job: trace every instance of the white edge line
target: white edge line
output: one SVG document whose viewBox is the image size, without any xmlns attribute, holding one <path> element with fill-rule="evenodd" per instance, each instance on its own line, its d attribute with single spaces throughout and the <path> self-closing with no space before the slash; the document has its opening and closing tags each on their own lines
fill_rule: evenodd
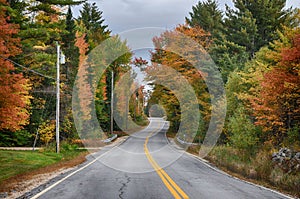
<svg viewBox="0 0 300 199">
<path fill-rule="evenodd" d="M 200 157 L 190 153 L 186 151 L 184 151 L 184 153 L 194 158 L 199 161 L 203 164 L 215 171 L 222 174 L 235 179 L 246 183 L 260 188 L 277 194 L 286 198 L 291 199 L 295 199 L 295 198 L 288 195 L 284 194 L 280 192 L 266 187 L 241 179 L 231 175 L 223 171 L 208 164 L 210 162 Z M 172 148 L 175 148 L 175 150 L 179 150 L 177 149 L 172 145 L 169 139 L 167 137 L 165 132 L 165 136 L 167 140 L 168 141 L 170 146 L 173 146 Z M 177 145 L 176 142 L 175 144 Z"/>
<path fill-rule="evenodd" d="M 84 166 L 76 170 L 65 177 L 56 182 L 42 191 L 38 193 L 32 197 L 30 198 L 32 199 L 36 199 L 44 194 L 59 184 L 75 174 L 86 168 L 97 161 L 99 159 L 105 155 L 113 149 L 117 147 L 125 141 L 126 141 L 126 139 L 122 141 L 120 142 L 122 143 L 118 144 L 106 152 L 102 154 L 92 161 Z"/>
<path fill-rule="evenodd" d="M 263 186 L 241 179 L 231 175 L 208 164 L 210 162 L 206 160 L 193 154 L 186 152 L 185 153 L 190 156 L 191 156 L 199 161 L 203 164 L 215 171 L 222 174 L 235 179 L 246 183 L 260 188 L 277 194 L 286 198 L 291 199 L 295 199 L 295 198 L 288 195 L 284 194 L 280 192 Z"/>
</svg>

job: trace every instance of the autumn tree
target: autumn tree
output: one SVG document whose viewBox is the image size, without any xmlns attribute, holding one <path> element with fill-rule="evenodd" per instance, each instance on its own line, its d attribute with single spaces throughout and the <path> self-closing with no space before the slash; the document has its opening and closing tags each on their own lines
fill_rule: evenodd
<svg viewBox="0 0 300 199">
<path fill-rule="evenodd" d="M 36 0 L 32 1 L 16 0 L 10 0 L 11 6 L 15 11 L 11 13 L 12 19 L 14 22 L 19 24 L 20 28 L 18 36 L 21 40 L 22 48 L 23 53 L 15 57 L 14 60 L 31 70 L 36 71 L 39 75 L 28 72 L 30 70 L 24 70 L 23 73 L 25 77 L 29 79 L 32 84 L 32 89 L 30 93 L 33 97 L 31 101 L 32 110 L 29 125 L 25 128 L 32 133 L 36 133 L 38 127 L 45 119 L 45 118 L 53 120 L 55 116 L 55 98 L 54 91 L 56 71 L 56 42 L 58 42 L 62 47 L 63 52 L 66 47 L 62 38 L 67 42 L 71 41 L 64 37 L 66 32 L 65 15 L 65 9 L 70 5 L 78 5 L 83 1 L 63 0 L 58 0 L 43 1 Z M 70 89 L 65 89 L 67 84 L 66 80 L 67 73 L 62 66 L 62 73 L 61 77 L 62 81 L 62 90 L 70 93 Z M 64 100 L 61 107 L 63 107 L 60 121 L 63 121 L 66 112 Z M 62 99 L 68 99 L 71 97 L 66 97 L 65 92 L 62 92 Z M 72 60 L 76 60 L 78 56 L 74 56 Z M 69 74 L 75 72 L 69 70 Z"/>
<path fill-rule="evenodd" d="M 167 31 L 160 36 L 153 39 L 156 49 L 152 56 L 152 62 L 156 62 L 146 69 L 149 79 L 155 85 L 152 97 L 161 95 L 158 102 L 165 106 L 168 118 L 171 122 L 171 129 L 178 130 L 180 123 L 180 119 L 183 116 L 181 111 L 188 108 L 187 104 L 192 105 L 199 106 L 200 112 L 204 125 L 204 129 L 207 129 L 210 118 L 210 96 L 207 90 L 207 86 L 204 80 L 205 78 L 216 79 L 210 82 L 212 82 L 217 84 L 218 80 L 214 75 L 210 68 L 206 68 L 209 64 L 200 63 L 205 60 L 205 49 L 208 49 L 211 43 L 210 38 L 210 34 L 206 32 L 198 26 L 196 27 L 191 27 L 180 25 L 173 31 Z M 186 85 L 191 85 L 197 99 L 197 102 L 193 101 Z M 185 42 L 190 39 L 193 40 L 195 44 L 201 45 L 203 49 L 193 48 L 193 45 L 186 45 Z M 177 98 L 176 93 L 186 100 L 184 103 L 180 102 Z M 185 83 L 179 76 L 183 77 L 188 81 Z M 167 85 L 158 85 L 163 82 Z M 195 118 L 190 118 L 191 121 L 195 121 Z M 176 75 L 171 70 L 177 71 Z M 165 66 L 172 69 L 163 68 L 163 66 Z M 199 70 L 194 66 L 200 66 Z M 182 85 L 179 88 L 175 85 Z M 191 122 L 190 127 L 195 123 Z M 184 54 L 187 57 L 183 57 Z M 168 88 L 168 86 L 173 85 Z"/>
<path fill-rule="evenodd" d="M 5 0 L 0 0 L 0 27 L 1 25 L 0 34 L 0 66 L 1 64 L 0 73 L 0 130 L 2 131 L 6 130 L 14 132 L 21 129 L 24 125 L 28 124 L 29 114 L 28 110 L 30 102 L 30 97 L 28 93 L 30 88 L 30 85 L 27 79 L 24 78 L 22 74 L 16 72 L 13 64 L 9 59 L 21 53 L 20 44 L 20 39 L 15 37 L 19 30 L 19 26 L 9 22 L 10 18 L 7 16 L 7 12 L 8 6 Z"/>
<path fill-rule="evenodd" d="M 258 94 L 252 98 L 250 98 L 254 111 L 253 113 L 256 118 L 256 124 L 263 127 L 264 132 L 269 133 L 269 139 L 273 139 L 274 143 L 280 143 L 286 135 L 286 132 L 297 126 L 300 118 L 299 101 L 300 96 L 299 91 L 300 79 L 299 75 L 300 43 L 300 39 L 299 28 L 292 30 L 287 30 L 292 33 L 285 33 L 279 41 L 273 42 L 274 50 L 271 51 L 265 56 L 271 60 L 270 64 L 271 68 L 265 72 L 259 82 L 259 87 Z"/>
<path fill-rule="evenodd" d="M 79 49 L 80 56 L 79 57 L 79 65 L 77 77 L 73 94 L 73 114 L 77 114 L 77 129 L 82 139 L 83 138 L 88 138 L 89 134 L 88 130 L 91 128 L 87 125 L 92 117 L 91 113 L 93 108 L 91 106 L 93 102 L 93 92 L 92 87 L 90 83 L 89 72 L 89 64 L 87 60 L 88 58 L 86 54 L 88 50 L 89 45 L 86 43 L 85 38 L 86 34 L 78 32 L 76 34 L 76 40 L 75 44 Z"/>
</svg>

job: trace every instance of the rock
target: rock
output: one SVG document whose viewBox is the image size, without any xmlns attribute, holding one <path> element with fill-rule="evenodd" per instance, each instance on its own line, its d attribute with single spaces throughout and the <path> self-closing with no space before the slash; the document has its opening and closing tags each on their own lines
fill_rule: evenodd
<svg viewBox="0 0 300 199">
<path fill-rule="evenodd" d="M 0 194 L 0 198 L 7 198 L 8 197 L 8 193 L 7 192 L 3 192 L 1 193 Z"/>
<path fill-rule="evenodd" d="M 286 148 L 282 148 L 282 150 L 281 148 L 279 152 L 280 156 L 291 159 L 292 157 L 292 151 L 290 149 Z"/>
<path fill-rule="evenodd" d="M 289 173 L 293 172 L 299 172 L 300 170 L 300 152 L 294 153 L 293 152 L 293 151 L 287 148 L 282 148 L 278 151 L 280 152 L 274 153 L 272 155 L 272 162 L 280 168 L 285 172 Z"/>
<path fill-rule="evenodd" d="M 300 152 L 297 152 L 294 157 L 300 164 Z"/>
</svg>

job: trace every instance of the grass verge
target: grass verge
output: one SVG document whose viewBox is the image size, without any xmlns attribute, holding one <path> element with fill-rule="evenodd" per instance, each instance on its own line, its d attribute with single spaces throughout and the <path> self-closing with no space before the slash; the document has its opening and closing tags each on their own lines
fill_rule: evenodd
<svg viewBox="0 0 300 199">
<path fill-rule="evenodd" d="M 61 168 L 67 168 L 75 166 L 85 161 L 85 157 L 88 153 L 84 150 L 69 150 L 63 147 L 60 155 L 50 150 L 36 151 L 20 151 L 0 150 L 0 192 L 5 192 L 9 191 L 14 188 L 15 184 L 21 181 L 31 179 L 34 175 L 52 172 L 57 170 Z"/>
</svg>

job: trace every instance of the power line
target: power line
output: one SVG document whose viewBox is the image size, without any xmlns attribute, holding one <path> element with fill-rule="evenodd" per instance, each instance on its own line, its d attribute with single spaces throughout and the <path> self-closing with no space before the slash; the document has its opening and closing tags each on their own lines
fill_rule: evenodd
<svg viewBox="0 0 300 199">
<path fill-rule="evenodd" d="M 50 76 L 45 75 L 34 70 L 28 68 L 18 63 L 13 61 L 13 60 L 10 59 L 0 55 L 3 59 L 8 61 L 24 69 L 28 71 L 44 77 L 55 80 L 56 79 Z"/>
</svg>

